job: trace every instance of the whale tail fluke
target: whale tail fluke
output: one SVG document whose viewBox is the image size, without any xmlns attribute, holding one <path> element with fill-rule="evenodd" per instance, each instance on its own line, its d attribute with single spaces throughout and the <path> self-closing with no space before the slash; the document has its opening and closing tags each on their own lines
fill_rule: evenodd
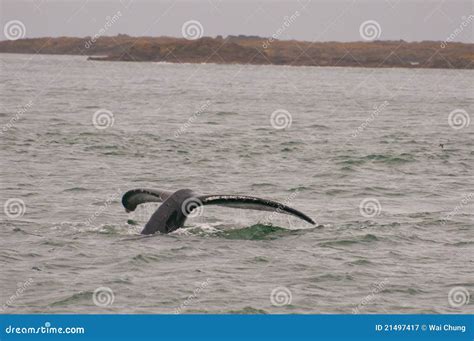
<svg viewBox="0 0 474 341">
<path fill-rule="evenodd" d="M 202 196 L 198 196 L 197 199 L 202 202 L 203 205 L 216 205 L 233 208 L 257 210 L 262 211 L 268 211 L 290 215 L 297 217 L 311 224 L 315 225 L 315 222 L 310 217 L 295 209 L 278 202 L 251 196 L 237 195 L 206 195 Z"/>
<path fill-rule="evenodd" d="M 233 208 L 267 211 L 291 215 L 299 218 L 313 225 L 316 223 L 310 217 L 299 211 L 284 204 L 269 200 L 256 197 L 240 195 L 197 195 L 188 190 L 192 194 L 192 198 L 196 202 L 192 208 L 194 209 L 201 205 L 215 205 Z M 127 212 L 134 211 L 138 205 L 150 202 L 164 202 L 174 194 L 180 192 L 175 192 L 157 189 L 158 190 L 146 189 L 135 189 L 126 192 L 122 198 L 122 203 Z M 191 213 L 186 211 L 186 214 Z"/>
<path fill-rule="evenodd" d="M 123 195 L 122 199 L 122 203 L 128 213 L 129 212 L 134 211 L 138 205 L 145 203 L 152 202 L 163 202 L 170 197 L 174 193 L 171 191 L 156 189 L 157 190 L 149 189 L 134 189 L 128 191 Z"/>
</svg>

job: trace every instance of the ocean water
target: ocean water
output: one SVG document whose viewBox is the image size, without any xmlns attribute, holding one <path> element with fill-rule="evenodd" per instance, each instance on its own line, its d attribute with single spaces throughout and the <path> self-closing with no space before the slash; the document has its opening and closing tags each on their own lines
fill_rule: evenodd
<svg viewBox="0 0 474 341">
<path fill-rule="evenodd" d="M 474 282 L 474 102 L 473 71 L 455 70 L 390 69 L 100 62 L 85 61 L 85 57 L 1 54 L 0 59 L 1 184 L 0 269 L 0 303 L 5 313 L 436 313 L 472 313 Z M 316 226 L 286 215 L 208 206 L 175 233 L 143 237 L 138 233 L 158 204 L 148 204 L 127 215 L 119 200 L 126 190 L 142 187 L 175 190 L 188 187 L 202 194 L 247 194 L 284 202 L 314 218 Z"/>
</svg>

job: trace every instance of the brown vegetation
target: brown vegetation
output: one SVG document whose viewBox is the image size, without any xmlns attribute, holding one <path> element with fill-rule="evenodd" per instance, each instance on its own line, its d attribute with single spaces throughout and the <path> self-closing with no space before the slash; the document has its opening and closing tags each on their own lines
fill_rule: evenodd
<svg viewBox="0 0 474 341">
<path fill-rule="evenodd" d="M 295 65 L 318 66 L 393 67 L 442 68 L 474 69 L 474 44 L 448 43 L 443 49 L 440 42 L 425 41 L 411 43 L 400 41 L 350 42 L 326 42 L 276 41 L 270 42 L 264 38 L 250 36 L 235 36 L 211 38 L 207 37 L 196 40 L 190 40 L 167 37 L 131 37 L 124 34 L 113 37 L 101 37 L 92 42 L 90 37 L 82 38 L 73 38 L 67 37 L 26 39 L 0 42 L 0 52 L 11 53 L 69 54 L 89 56 L 90 60 L 122 61 L 160 61 L 180 63 L 219 63 Z"/>
</svg>

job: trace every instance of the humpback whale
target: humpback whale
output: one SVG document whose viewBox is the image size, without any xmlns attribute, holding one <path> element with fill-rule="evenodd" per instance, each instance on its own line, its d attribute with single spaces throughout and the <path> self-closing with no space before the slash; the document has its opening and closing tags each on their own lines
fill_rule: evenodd
<svg viewBox="0 0 474 341">
<path fill-rule="evenodd" d="M 189 189 L 181 189 L 174 192 L 170 191 L 155 189 L 134 189 L 126 192 L 122 198 L 122 203 L 127 212 L 134 211 L 138 205 L 150 202 L 163 202 L 150 218 L 141 233 L 146 235 L 158 232 L 166 234 L 181 228 L 188 217 L 194 215 L 193 211 L 201 209 L 205 205 L 216 205 L 234 208 L 271 211 L 295 216 L 305 221 L 314 225 L 315 223 L 310 217 L 297 210 L 280 203 L 273 201 L 250 196 L 238 195 L 201 195 L 196 193 Z"/>
</svg>

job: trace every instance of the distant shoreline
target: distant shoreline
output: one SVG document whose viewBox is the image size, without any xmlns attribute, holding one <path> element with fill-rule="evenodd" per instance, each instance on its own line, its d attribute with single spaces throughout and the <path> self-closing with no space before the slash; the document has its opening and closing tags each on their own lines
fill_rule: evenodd
<svg viewBox="0 0 474 341">
<path fill-rule="evenodd" d="M 314 66 L 389 68 L 396 67 L 411 68 L 474 69 L 474 44 L 437 42 L 430 41 L 418 42 L 391 41 L 355 42 L 325 42 L 285 41 L 275 40 L 271 42 L 266 38 L 251 36 L 206 37 L 195 40 L 187 40 L 183 38 L 161 37 L 131 37 L 124 34 L 112 37 L 100 37 L 91 44 L 91 37 L 79 38 L 68 37 L 24 39 L 0 42 L 0 53 L 42 54 L 63 55 L 82 55 L 93 61 L 154 62 L 187 63 L 273 65 Z"/>
</svg>

